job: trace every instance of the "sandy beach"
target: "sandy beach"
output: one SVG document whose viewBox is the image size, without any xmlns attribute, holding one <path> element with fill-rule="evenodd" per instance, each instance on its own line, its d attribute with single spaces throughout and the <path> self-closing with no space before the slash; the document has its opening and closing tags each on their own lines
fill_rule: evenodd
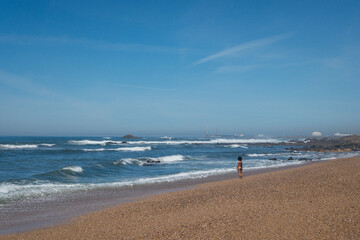
<svg viewBox="0 0 360 240">
<path fill-rule="evenodd" d="M 295 168 L 249 176 L 241 180 L 235 179 L 202 184 L 191 189 L 152 196 L 139 201 L 122 204 L 106 209 L 75 218 L 68 222 L 57 226 L 18 234 L 2 235 L 0 239 L 360 239 L 360 157 L 349 158 L 326 161 Z"/>
</svg>

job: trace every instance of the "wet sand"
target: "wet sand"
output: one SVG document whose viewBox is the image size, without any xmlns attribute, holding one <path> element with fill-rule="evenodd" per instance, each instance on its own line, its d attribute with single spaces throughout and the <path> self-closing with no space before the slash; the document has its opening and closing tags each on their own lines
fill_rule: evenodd
<svg viewBox="0 0 360 240">
<path fill-rule="evenodd" d="M 0 239 L 331 239 L 359 239 L 360 232 L 360 157 L 355 157 L 344 159 L 332 160 L 280 171 L 272 172 L 249 176 L 241 180 L 233 179 L 202 184 L 190 189 L 151 196 L 139 201 L 122 204 L 75 218 L 68 222 L 54 227 L 16 234 L 0 236 Z"/>
</svg>

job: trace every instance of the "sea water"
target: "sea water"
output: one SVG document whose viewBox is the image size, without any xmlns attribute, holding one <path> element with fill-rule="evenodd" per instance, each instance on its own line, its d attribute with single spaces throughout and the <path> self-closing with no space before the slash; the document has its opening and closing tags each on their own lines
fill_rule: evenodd
<svg viewBox="0 0 360 240">
<path fill-rule="evenodd" d="M 264 138 L 208 137 L 191 138 L 153 137 L 134 139 L 123 139 L 119 137 L 0 137 L 0 205 L 16 201 L 42 198 L 77 191 L 87 191 L 93 189 L 106 188 L 177 181 L 187 179 L 203 178 L 212 175 L 227 173 L 236 173 L 237 157 L 242 155 L 244 172 L 253 169 L 271 168 L 305 163 L 299 158 L 308 158 L 314 161 L 355 155 L 352 153 L 326 153 L 291 151 L 287 150 L 288 146 L 284 145 L 271 145 L 271 143 L 280 143 L 302 139 L 272 138 Z M 275 157 L 277 160 L 268 160 Z M 290 156 L 294 160 L 288 160 Z"/>
</svg>

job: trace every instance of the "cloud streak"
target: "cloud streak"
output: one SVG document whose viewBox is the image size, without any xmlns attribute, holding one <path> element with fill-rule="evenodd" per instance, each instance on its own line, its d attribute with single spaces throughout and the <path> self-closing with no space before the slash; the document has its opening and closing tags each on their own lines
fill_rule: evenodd
<svg viewBox="0 0 360 240">
<path fill-rule="evenodd" d="M 123 84 L 119 83 L 115 85 L 117 86 L 126 88 L 130 88 L 141 89 L 147 90 L 164 91 L 177 91 L 174 89 L 162 88 L 158 88 L 143 86 L 135 85 Z"/>
<path fill-rule="evenodd" d="M 0 43 L 5 43 L 26 45 L 39 44 L 53 44 L 62 45 L 79 46 L 89 48 L 111 51 L 128 52 L 152 52 L 161 53 L 184 54 L 190 52 L 190 49 L 184 48 L 175 48 L 159 46 L 148 45 L 132 43 L 110 42 L 103 41 L 91 40 L 84 38 L 70 38 L 66 36 L 39 36 L 17 35 L 0 35 Z"/>
<path fill-rule="evenodd" d="M 61 102 L 61 104 L 79 108 L 80 109 L 85 109 L 99 107 L 97 108 L 102 109 L 107 106 L 90 99 L 90 100 L 63 94 L 48 88 L 41 86 L 30 79 L 10 73 L 4 71 L 0 69 L 0 86 L 4 85 L 30 95 L 29 102 L 35 96 L 45 99 L 50 102 L 57 101 Z"/>
<path fill-rule="evenodd" d="M 3 84 L 16 89 L 35 95 L 45 97 L 59 97 L 59 94 L 46 88 L 44 88 L 33 83 L 33 82 L 26 78 L 22 77 L 9 73 L 0 70 L 0 84 Z"/>
<path fill-rule="evenodd" d="M 243 43 L 231 48 L 227 49 L 224 50 L 201 59 L 197 61 L 192 65 L 194 66 L 199 65 L 213 60 L 224 57 L 253 48 L 265 46 L 278 41 L 291 37 L 294 34 L 283 34 L 279 35 L 276 35 L 271 37 L 254 40 Z"/>
<path fill-rule="evenodd" d="M 217 69 L 214 73 L 218 73 L 235 72 L 243 72 L 252 70 L 261 67 L 260 65 L 242 65 L 238 66 L 231 65 L 227 66 L 222 66 Z"/>
</svg>

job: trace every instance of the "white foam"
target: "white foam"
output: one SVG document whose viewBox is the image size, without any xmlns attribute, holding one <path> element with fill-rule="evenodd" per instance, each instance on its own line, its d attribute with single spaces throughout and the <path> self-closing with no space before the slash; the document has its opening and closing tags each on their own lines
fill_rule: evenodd
<svg viewBox="0 0 360 240">
<path fill-rule="evenodd" d="M 22 184 L 6 183 L 0 183 L 0 200 L 6 200 L 4 201 L 25 199 L 33 197 L 44 197 L 52 194 L 61 193 L 78 190 L 83 190 L 90 189 L 89 185 L 79 184 L 70 184 L 50 183 L 47 181 L 39 181 L 27 184 L 23 183 Z"/>
<path fill-rule="evenodd" d="M 213 175 L 214 175 L 231 172 L 235 172 L 237 170 L 234 168 L 226 168 L 222 169 L 218 169 L 208 170 L 197 171 L 185 172 L 174 174 L 162 176 L 147 178 L 141 178 L 137 180 L 134 181 L 134 184 L 147 184 L 165 182 L 172 182 L 187 179 L 194 179 L 207 177 Z"/>
<path fill-rule="evenodd" d="M 161 139 L 165 139 L 172 140 L 174 138 L 172 137 L 164 136 L 162 137 L 161 138 Z"/>
<path fill-rule="evenodd" d="M 238 144 L 259 143 L 279 143 L 283 141 L 276 139 L 269 138 L 265 139 L 223 139 L 219 138 L 221 139 L 201 140 L 194 141 L 186 140 L 178 140 L 158 141 L 130 141 L 127 143 L 132 144 L 167 144 L 171 145 L 188 144 Z"/>
<path fill-rule="evenodd" d="M 306 162 L 302 161 L 288 161 L 284 162 L 272 161 L 264 160 L 261 162 L 259 162 L 255 165 L 246 167 L 243 171 L 255 169 L 260 169 L 275 168 L 287 166 L 304 164 Z"/>
<path fill-rule="evenodd" d="M 338 132 L 334 134 L 334 136 L 338 136 L 342 137 L 345 136 L 349 136 L 353 134 L 340 133 Z"/>
<path fill-rule="evenodd" d="M 100 148 L 96 149 L 83 149 L 83 151 L 104 151 L 107 149 L 103 148 Z"/>
<path fill-rule="evenodd" d="M 247 149 L 249 148 L 245 145 L 236 144 L 232 144 L 230 145 L 225 145 L 225 147 L 234 148 L 242 148 Z"/>
<path fill-rule="evenodd" d="M 8 144 L 0 144 L 0 148 L 3 149 L 26 149 L 37 148 L 38 146 L 39 145 L 31 144 L 16 145 Z"/>
<path fill-rule="evenodd" d="M 70 167 L 65 167 L 60 170 L 65 170 L 74 172 L 78 173 L 82 173 L 83 171 L 82 167 L 78 166 L 68 166 Z"/>
<path fill-rule="evenodd" d="M 161 176 L 152 177 L 109 183 L 90 183 L 82 184 L 78 183 L 70 184 L 52 183 L 45 181 L 39 181 L 34 183 L 28 184 L 0 183 L 0 200 L 3 201 L 33 197 L 38 197 L 36 196 L 44 197 L 52 194 L 82 190 L 94 189 L 108 187 L 113 187 L 132 186 L 138 184 L 148 184 L 164 182 L 170 182 L 188 179 L 202 178 L 214 175 L 225 173 L 235 172 L 237 170 L 233 167 L 231 168 L 227 168 L 207 170 L 186 172 Z M 261 160 L 255 165 L 245 167 L 244 171 L 255 169 L 274 168 L 291 165 L 304 164 L 304 161 L 294 161 L 284 162 Z M 143 162 L 137 159 L 127 159 L 126 162 L 129 163 L 136 161 L 142 164 Z M 357 152 L 352 154 L 346 154 L 346 156 L 352 155 L 353 156 L 359 155 Z M 124 164 L 123 159 L 116 162 L 118 163 Z M 327 158 L 323 158 L 320 160 L 324 160 Z"/>
<path fill-rule="evenodd" d="M 261 139 L 217 139 L 211 140 L 211 142 L 216 143 L 224 143 L 228 144 L 245 143 L 243 144 L 250 143 L 277 143 L 282 142 L 279 139 L 265 138 Z"/>
<path fill-rule="evenodd" d="M 214 175 L 231 172 L 235 172 L 235 168 L 228 168 L 224 169 L 216 169 L 212 170 L 196 171 L 174 174 L 162 176 L 143 178 L 133 180 L 116 182 L 108 183 L 86 183 L 82 184 L 78 183 L 72 184 L 50 183 L 46 181 L 39 181 L 34 183 L 28 184 L 0 183 L 0 201 L 16 200 L 17 199 L 24 199 L 32 197 L 44 197 L 53 194 L 82 190 L 96 189 L 99 188 L 114 187 L 131 186 L 139 184 L 148 184 L 166 182 L 172 182 L 185 179 L 191 179 L 202 178 Z"/>
<path fill-rule="evenodd" d="M 162 163 L 170 163 L 175 162 L 182 161 L 186 158 L 182 155 L 168 155 L 170 156 L 166 156 L 154 158 L 147 158 L 148 160 L 155 161 L 160 161 Z"/>
<path fill-rule="evenodd" d="M 99 141 L 89 140 L 72 140 L 68 141 L 68 143 L 76 145 L 102 145 L 104 146 L 109 143 L 111 143 L 114 141 L 106 140 Z"/>
<path fill-rule="evenodd" d="M 93 149 L 81 149 L 84 151 L 125 151 L 129 152 L 144 151 L 151 150 L 151 147 L 149 146 L 145 147 L 129 147 L 115 148 L 111 148 L 107 149 L 103 148 Z"/>
<path fill-rule="evenodd" d="M 252 139 L 223 139 L 223 138 L 207 140 L 171 140 L 174 138 L 165 136 L 160 138 L 169 139 L 165 141 L 127 141 L 128 144 L 139 145 L 145 144 L 170 145 L 193 144 L 236 144 L 259 143 L 278 143 L 283 142 L 278 139 L 266 138 L 260 139 L 256 138 Z M 100 145 L 104 146 L 107 144 L 112 144 L 116 145 L 123 144 L 123 141 L 119 141 L 103 140 L 99 141 L 89 140 L 72 140 L 67 142 L 76 145 Z"/>
<path fill-rule="evenodd" d="M 275 154 L 266 153 L 268 154 L 258 153 L 260 154 L 254 153 L 250 154 L 245 154 L 249 157 L 256 157 L 271 156 Z"/>
<path fill-rule="evenodd" d="M 40 145 L 40 146 L 44 146 L 49 147 L 56 145 L 54 144 L 43 143 L 41 144 Z"/>
<path fill-rule="evenodd" d="M 124 165 L 131 164 L 135 165 L 142 166 L 146 163 L 151 163 L 154 161 L 160 161 L 160 163 L 171 163 L 175 162 L 182 161 L 186 158 L 185 157 L 181 155 L 169 155 L 171 156 L 167 156 L 155 158 L 147 157 L 149 158 L 139 158 L 141 159 L 133 158 L 127 158 L 115 161 L 115 162 L 112 163 L 115 165 L 121 164 Z"/>
<path fill-rule="evenodd" d="M 183 161 L 185 157 L 182 155 L 169 155 L 171 156 L 157 157 L 159 158 L 155 158 L 161 162 L 169 163 L 172 162 Z"/>
<path fill-rule="evenodd" d="M 145 147 L 126 147 L 114 149 L 111 150 L 118 151 L 132 151 L 130 152 L 135 151 L 144 151 L 151 150 L 151 147 L 149 146 Z"/>
<path fill-rule="evenodd" d="M 114 165 L 120 165 L 118 164 L 124 165 L 128 165 L 128 164 L 141 166 L 145 163 L 144 162 L 134 158 L 126 158 L 124 159 L 118 160 L 113 162 Z"/>
</svg>

